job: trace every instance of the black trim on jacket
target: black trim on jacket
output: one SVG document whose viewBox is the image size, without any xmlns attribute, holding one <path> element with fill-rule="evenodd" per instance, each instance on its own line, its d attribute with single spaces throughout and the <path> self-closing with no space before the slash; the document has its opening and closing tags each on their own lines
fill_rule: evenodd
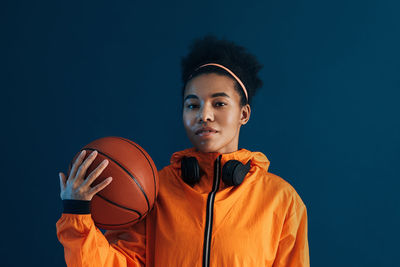
<svg viewBox="0 0 400 267">
<path fill-rule="evenodd" d="M 204 236 L 203 251 L 203 267 L 209 267 L 210 263 L 210 255 L 211 251 L 210 251 L 212 231 L 213 217 L 213 212 L 215 195 L 219 188 L 220 176 L 220 167 L 221 155 L 215 160 L 214 170 L 214 174 L 213 187 L 207 198 L 206 213 L 206 220 Z"/>
</svg>

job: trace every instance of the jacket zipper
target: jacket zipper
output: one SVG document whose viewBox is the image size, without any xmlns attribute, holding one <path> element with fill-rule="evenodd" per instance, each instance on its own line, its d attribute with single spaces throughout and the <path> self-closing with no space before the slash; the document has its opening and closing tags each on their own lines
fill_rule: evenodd
<svg viewBox="0 0 400 267">
<path fill-rule="evenodd" d="M 204 235 L 203 252 L 203 267 L 209 267 L 210 261 L 210 254 L 211 236 L 212 230 L 213 214 L 213 210 L 215 195 L 219 187 L 220 173 L 220 162 L 222 154 L 216 159 L 214 166 L 214 174 L 213 187 L 207 198 L 206 218 L 206 222 Z"/>
</svg>

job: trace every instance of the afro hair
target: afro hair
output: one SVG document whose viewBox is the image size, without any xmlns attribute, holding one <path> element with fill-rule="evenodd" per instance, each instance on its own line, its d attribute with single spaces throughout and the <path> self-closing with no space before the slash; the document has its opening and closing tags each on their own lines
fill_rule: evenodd
<svg viewBox="0 0 400 267">
<path fill-rule="evenodd" d="M 183 98 L 186 85 L 189 80 L 201 74 L 208 73 L 216 73 L 230 77 L 235 81 L 235 90 L 240 94 L 240 103 L 241 107 L 250 103 L 257 90 L 262 87 L 263 83 L 257 74 L 263 65 L 259 63 L 254 55 L 247 52 L 243 46 L 240 46 L 231 41 L 224 39 L 219 40 L 217 37 L 209 33 L 202 38 L 194 39 L 192 43 L 189 47 L 190 50 L 187 56 L 181 58 L 182 78 L 183 85 L 182 90 L 182 98 Z M 230 69 L 242 81 L 246 88 L 248 93 L 248 101 L 246 101 L 245 95 L 238 82 L 225 70 L 216 66 L 206 66 L 195 71 L 196 68 L 203 64 L 210 63 L 212 62 L 220 64 Z"/>
</svg>

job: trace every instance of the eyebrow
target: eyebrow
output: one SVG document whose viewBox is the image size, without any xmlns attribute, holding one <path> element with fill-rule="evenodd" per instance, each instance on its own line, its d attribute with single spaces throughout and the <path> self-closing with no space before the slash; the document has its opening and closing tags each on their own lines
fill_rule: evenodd
<svg viewBox="0 0 400 267">
<path fill-rule="evenodd" d="M 229 95 L 225 94 L 227 93 L 221 92 L 217 92 L 219 93 L 215 93 L 211 95 L 211 98 L 222 97 L 226 97 L 230 98 Z M 188 99 L 195 98 L 193 99 L 197 99 L 199 98 L 195 95 L 191 94 L 192 95 L 187 95 L 184 100 L 184 102 Z"/>
</svg>

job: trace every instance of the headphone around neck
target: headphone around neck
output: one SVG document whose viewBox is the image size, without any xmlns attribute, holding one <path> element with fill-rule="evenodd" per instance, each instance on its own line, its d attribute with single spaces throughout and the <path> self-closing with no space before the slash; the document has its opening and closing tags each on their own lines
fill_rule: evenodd
<svg viewBox="0 0 400 267">
<path fill-rule="evenodd" d="M 250 169 L 251 159 L 245 165 L 241 162 L 237 160 L 228 160 L 224 165 L 222 169 L 222 179 L 225 184 L 229 186 L 236 186 L 241 184 L 246 176 Z M 200 167 L 196 158 L 197 157 L 189 157 L 183 156 L 181 163 L 182 179 L 188 184 L 192 186 L 200 181 L 201 176 L 203 172 Z"/>
</svg>

